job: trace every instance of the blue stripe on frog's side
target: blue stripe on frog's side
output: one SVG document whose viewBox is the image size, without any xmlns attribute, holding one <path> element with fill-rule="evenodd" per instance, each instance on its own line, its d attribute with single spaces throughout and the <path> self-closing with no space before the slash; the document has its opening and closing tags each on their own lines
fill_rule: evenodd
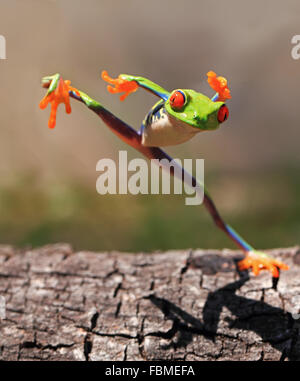
<svg viewBox="0 0 300 381">
<path fill-rule="evenodd" d="M 161 100 L 153 106 L 144 119 L 142 123 L 141 128 L 139 132 L 139 134 L 142 134 L 145 127 L 148 125 L 153 124 L 151 123 L 158 121 L 165 113 L 166 115 L 166 111 L 164 107 L 165 102 L 162 100 Z"/>
</svg>

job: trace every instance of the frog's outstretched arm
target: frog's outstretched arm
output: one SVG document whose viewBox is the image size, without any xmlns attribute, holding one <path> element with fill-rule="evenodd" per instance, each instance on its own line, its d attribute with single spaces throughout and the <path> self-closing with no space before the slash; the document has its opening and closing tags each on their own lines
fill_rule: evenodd
<svg viewBox="0 0 300 381">
<path fill-rule="evenodd" d="M 106 71 L 102 71 L 101 75 L 102 79 L 111 84 L 106 87 L 110 93 L 120 93 L 124 92 L 124 94 L 120 96 L 120 100 L 122 101 L 131 93 L 136 91 L 139 87 L 143 88 L 148 91 L 164 100 L 168 99 L 171 93 L 169 92 L 153 82 L 145 78 L 139 76 L 135 76 L 126 74 L 120 74 L 118 78 L 114 79 L 110 77 Z M 110 86 L 114 85 L 115 87 Z"/>
<path fill-rule="evenodd" d="M 48 88 L 48 92 L 41 102 L 39 107 L 44 108 L 51 102 L 51 114 L 49 122 L 49 127 L 53 128 L 55 125 L 55 121 L 57 106 L 61 103 L 66 104 L 66 110 L 70 112 L 69 96 L 83 103 L 90 109 L 96 113 L 112 131 L 122 140 L 137 150 L 150 159 L 165 159 L 172 161 L 171 157 L 158 147 L 146 147 L 141 144 L 141 136 L 137 131 L 115 116 L 102 105 L 88 96 L 88 95 L 70 86 L 70 81 L 63 81 L 60 76 L 57 74 L 53 76 L 44 77 L 42 81 L 43 87 Z M 287 270 L 288 266 L 264 253 L 256 251 L 228 225 L 224 221 L 221 217 L 207 191 L 204 188 L 204 204 L 208 210 L 217 226 L 240 248 L 246 253 L 246 258 L 239 262 L 239 268 L 242 270 L 252 268 L 256 276 L 261 270 L 266 269 L 272 273 L 273 277 L 279 277 L 279 269 Z M 188 173 L 181 167 L 181 181 L 187 181 L 191 184 L 190 180 L 191 178 L 193 187 L 202 187 L 193 176 L 183 176 Z M 174 168 L 171 166 L 171 172 L 174 176 Z"/>
</svg>

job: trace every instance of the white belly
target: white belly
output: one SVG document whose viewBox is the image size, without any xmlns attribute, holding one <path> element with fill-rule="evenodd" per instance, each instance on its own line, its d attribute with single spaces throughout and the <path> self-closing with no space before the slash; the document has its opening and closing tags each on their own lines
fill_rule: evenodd
<svg viewBox="0 0 300 381">
<path fill-rule="evenodd" d="M 179 144 L 185 142 L 190 139 L 196 134 L 202 130 L 191 126 L 181 121 L 176 119 L 170 115 L 164 113 L 158 118 L 145 126 L 142 132 L 142 146 L 152 146 L 156 147 L 161 146 L 166 146 Z"/>
</svg>

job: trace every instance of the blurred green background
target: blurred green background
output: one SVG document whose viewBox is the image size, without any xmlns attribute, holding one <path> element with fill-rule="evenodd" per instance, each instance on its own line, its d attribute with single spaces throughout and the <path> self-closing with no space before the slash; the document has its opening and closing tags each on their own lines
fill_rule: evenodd
<svg viewBox="0 0 300 381">
<path fill-rule="evenodd" d="M 174 158 L 205 158 L 205 183 L 222 215 L 238 232 L 257 248 L 268 248 L 299 244 L 300 222 L 299 86 L 300 82 L 300 62 L 291 58 L 291 37 L 300 33 L 299 15 L 300 5 L 299 1 L 201 1 L 81 0 L 0 0 L 0 32 L 7 41 L 7 60 L 0 60 L 0 124 L 0 243 L 35 246 L 58 241 L 70 242 L 76 249 L 142 251 L 189 248 L 211 248 L 234 247 L 227 237 L 214 226 L 204 206 L 185 206 L 183 196 L 134 196 L 130 195 L 100 196 L 96 191 L 96 162 L 103 157 L 117 160 L 119 150 L 128 149 L 129 160 L 141 155 L 128 147 L 109 131 L 99 119 L 77 102 L 72 102 L 72 115 L 66 115 L 62 109 L 58 115 L 57 126 L 53 131 L 48 129 L 47 122 L 50 110 L 40 111 L 37 105 L 45 93 L 39 84 L 42 76 L 59 72 L 75 86 L 102 102 L 107 108 L 136 128 L 156 99 L 149 94 L 140 90 L 121 103 L 118 98 L 107 93 L 99 72 L 105 68 L 114 77 L 121 73 L 142 75 L 170 90 L 176 88 L 190 88 L 213 95 L 206 81 L 206 71 L 213 70 L 228 79 L 233 99 L 229 102 L 230 118 L 218 131 L 200 134 L 187 143 L 166 149 Z"/>
</svg>

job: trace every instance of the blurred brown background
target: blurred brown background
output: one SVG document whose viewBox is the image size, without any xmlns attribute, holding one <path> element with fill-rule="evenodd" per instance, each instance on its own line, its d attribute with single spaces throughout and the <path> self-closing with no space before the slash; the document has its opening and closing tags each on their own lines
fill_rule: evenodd
<svg viewBox="0 0 300 381">
<path fill-rule="evenodd" d="M 74 85 L 100 101 L 110 110 L 136 128 L 156 99 L 140 90 L 121 103 L 118 98 L 107 93 L 99 72 L 105 68 L 114 77 L 121 73 L 142 75 L 170 90 L 180 87 L 189 88 L 213 95 L 206 81 L 206 71 L 213 70 L 227 78 L 231 89 L 230 118 L 217 132 L 200 134 L 191 141 L 167 150 L 171 155 L 181 158 L 205 158 L 206 185 L 225 219 L 239 231 L 250 243 L 259 248 L 299 244 L 300 223 L 299 138 L 299 102 L 300 62 L 291 58 L 291 37 L 300 33 L 300 3 L 296 1 L 202 1 L 76 0 L 0 0 L 0 32 L 7 40 L 7 60 L 0 60 L 1 102 L 0 123 L 0 242 L 18 245 L 36 245 L 67 240 L 77 248 L 96 249 L 145 250 L 196 247 L 232 247 L 230 242 L 214 227 L 204 207 L 186 207 L 182 196 L 101 196 L 96 193 L 96 164 L 99 159 L 108 157 L 117 159 L 119 149 L 128 149 L 129 159 L 140 156 L 111 133 L 99 119 L 77 102 L 72 103 L 72 115 L 66 115 L 62 109 L 58 114 L 57 127 L 52 131 L 46 126 L 50 110 L 40 111 L 37 105 L 45 93 L 39 84 L 42 76 L 59 72 Z"/>
</svg>

